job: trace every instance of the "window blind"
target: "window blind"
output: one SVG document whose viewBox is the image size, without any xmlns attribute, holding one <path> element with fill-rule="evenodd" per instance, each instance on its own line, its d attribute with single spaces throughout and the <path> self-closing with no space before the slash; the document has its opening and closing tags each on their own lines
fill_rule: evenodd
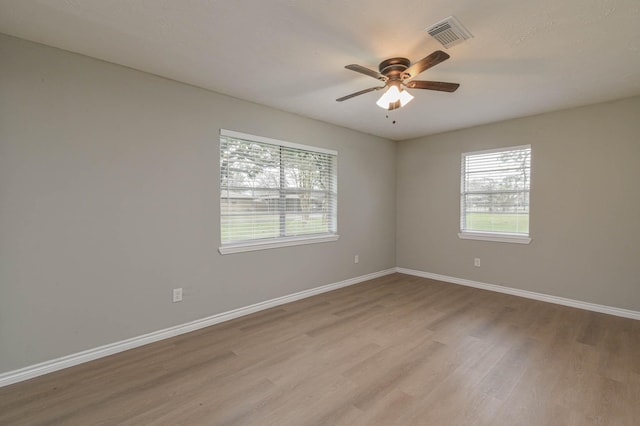
<svg viewBox="0 0 640 426">
<path fill-rule="evenodd" d="M 223 130 L 220 136 L 220 155 L 221 241 L 223 246 L 256 241 L 273 241 L 308 236 L 335 235 L 337 226 L 337 178 L 336 174 L 337 152 Z"/>
<path fill-rule="evenodd" d="M 528 145 L 503 149 L 468 153 L 462 154 L 461 199 L 461 207 L 460 228 L 462 232 L 481 232 L 529 236 L 529 203 L 531 167 L 531 149 Z"/>
</svg>

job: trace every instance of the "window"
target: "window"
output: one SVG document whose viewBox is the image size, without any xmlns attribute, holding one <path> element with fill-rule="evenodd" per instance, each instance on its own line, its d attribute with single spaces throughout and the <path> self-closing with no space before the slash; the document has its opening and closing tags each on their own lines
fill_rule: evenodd
<svg viewBox="0 0 640 426">
<path fill-rule="evenodd" d="M 337 241 L 337 152 L 330 150 L 306 146 L 225 130 L 220 131 L 220 198 L 221 254 L 319 242 Z"/>
<path fill-rule="evenodd" d="M 529 244 L 529 203 L 531 164 L 531 147 L 528 145 L 494 150 L 466 153 L 462 154 L 461 197 L 460 238 Z"/>
</svg>

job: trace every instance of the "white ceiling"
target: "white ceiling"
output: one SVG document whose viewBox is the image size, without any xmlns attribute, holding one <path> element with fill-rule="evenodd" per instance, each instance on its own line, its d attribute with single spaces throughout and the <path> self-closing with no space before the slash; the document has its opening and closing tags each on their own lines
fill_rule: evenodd
<svg viewBox="0 0 640 426">
<path fill-rule="evenodd" d="M 0 0 L 0 32 L 116 63 L 239 98 L 390 139 L 401 140 L 486 123 L 640 94 L 640 0 L 406 0 L 402 2 L 371 0 Z M 347 64 L 356 63 L 376 70 L 380 60 L 400 55 L 416 61 L 438 49 L 445 50 L 452 58 L 422 73 L 417 79 L 456 82 L 462 85 L 455 94 L 411 89 L 416 98 L 408 106 L 388 114 L 374 104 L 382 92 L 372 92 L 338 104 L 335 98 L 379 84 L 375 79 L 344 69 Z M 475 35 L 472 39 L 446 50 L 423 29 L 453 14 Z"/>
</svg>

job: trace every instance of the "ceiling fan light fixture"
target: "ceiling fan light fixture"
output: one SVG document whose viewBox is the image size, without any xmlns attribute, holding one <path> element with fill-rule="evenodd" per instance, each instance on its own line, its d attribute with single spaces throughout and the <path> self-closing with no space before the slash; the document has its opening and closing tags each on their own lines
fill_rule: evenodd
<svg viewBox="0 0 640 426">
<path fill-rule="evenodd" d="M 391 85 L 380 98 L 376 103 L 380 107 L 384 109 L 389 109 L 389 105 L 399 100 L 400 95 L 400 91 L 396 85 Z"/>
<path fill-rule="evenodd" d="M 391 108 L 391 105 L 397 103 L 399 100 L 401 108 L 411 101 L 414 97 L 408 92 L 404 89 L 400 90 L 397 85 L 391 85 L 388 89 L 380 98 L 376 103 L 380 107 L 387 110 Z"/>
<path fill-rule="evenodd" d="M 403 107 L 404 106 L 414 99 L 414 96 L 412 95 L 407 91 L 403 89 L 400 93 L 399 96 L 400 105 Z"/>
<path fill-rule="evenodd" d="M 388 109 L 389 105 L 389 103 L 386 99 L 386 94 L 385 92 L 376 103 L 379 107 L 384 109 Z"/>
</svg>

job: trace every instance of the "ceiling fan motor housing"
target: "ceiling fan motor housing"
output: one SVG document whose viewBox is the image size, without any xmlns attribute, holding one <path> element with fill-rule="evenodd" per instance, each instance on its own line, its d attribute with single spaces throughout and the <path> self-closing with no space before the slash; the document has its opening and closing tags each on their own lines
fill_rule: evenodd
<svg viewBox="0 0 640 426">
<path fill-rule="evenodd" d="M 379 72 L 387 77 L 391 80 L 399 80 L 402 74 L 410 65 L 409 59 L 405 58 L 398 57 L 396 58 L 391 58 L 384 61 L 379 64 Z"/>
</svg>

